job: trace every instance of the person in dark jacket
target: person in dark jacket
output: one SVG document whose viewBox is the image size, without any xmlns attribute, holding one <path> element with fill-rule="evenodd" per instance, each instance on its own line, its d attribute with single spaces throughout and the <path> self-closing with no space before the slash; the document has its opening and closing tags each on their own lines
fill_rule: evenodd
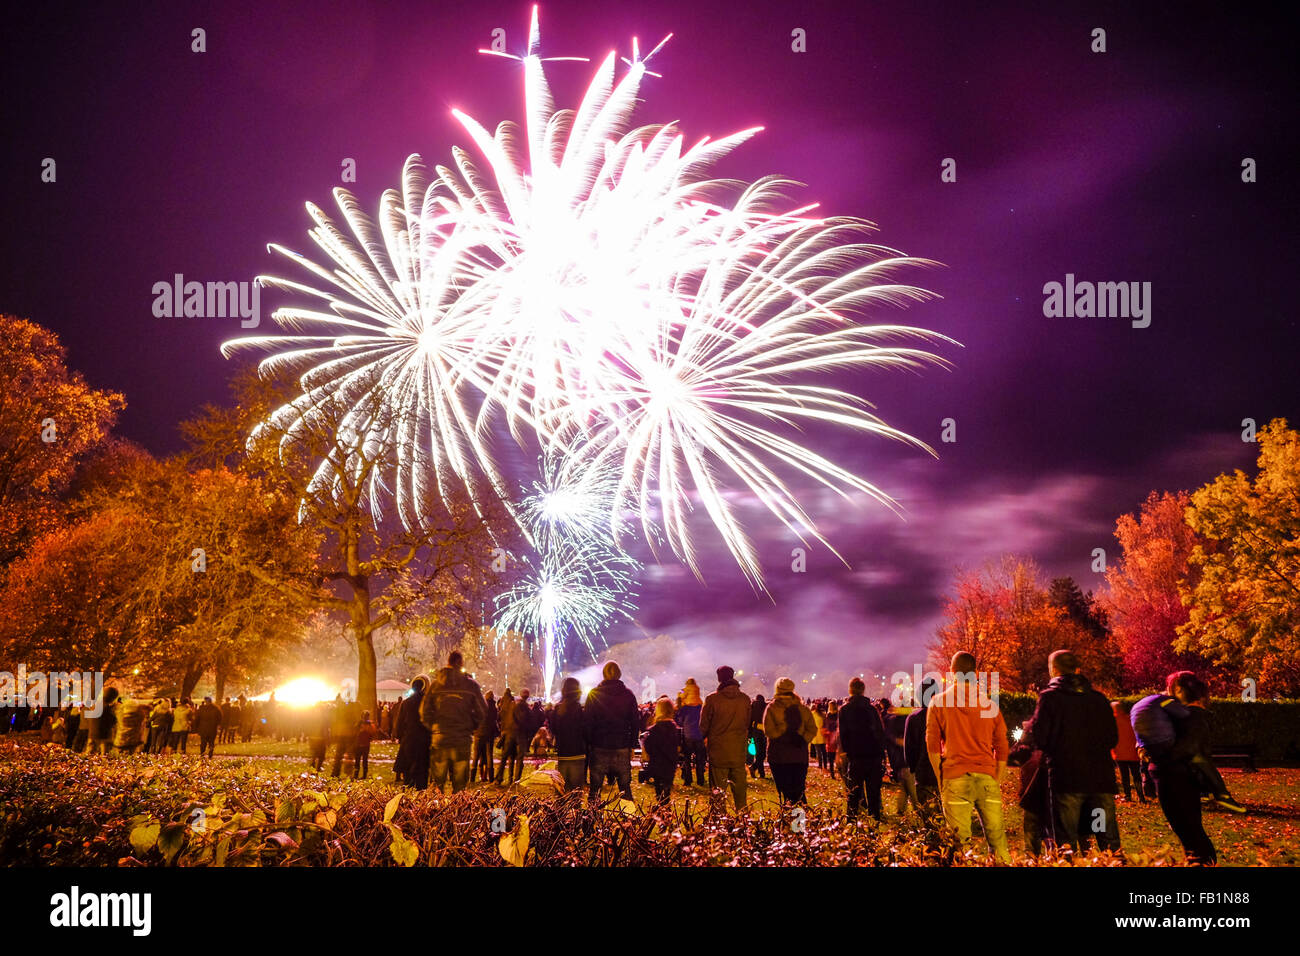
<svg viewBox="0 0 1300 956">
<path fill-rule="evenodd" d="M 463 672 L 463 656 L 458 650 L 449 654 L 447 667 L 440 670 L 433 680 L 420 708 L 420 720 L 430 732 L 431 753 L 430 762 L 434 784 L 441 793 L 449 775 L 453 794 L 462 790 L 468 785 L 472 738 L 485 719 L 486 708 L 479 685 Z"/>
<path fill-rule="evenodd" d="M 922 681 L 919 707 L 908 715 L 904 727 L 904 757 L 915 783 L 918 805 L 923 817 L 927 816 L 928 810 L 933 808 L 938 795 L 938 785 L 926 746 L 926 721 L 929 701 L 936 694 L 938 683 L 932 677 Z"/>
<path fill-rule="evenodd" d="M 674 720 L 672 701 L 666 696 L 662 696 L 656 701 L 653 721 L 645 736 L 643 747 L 646 755 L 647 774 L 655 789 L 656 801 L 659 806 L 667 806 L 669 802 L 680 748 L 681 732 Z"/>
<path fill-rule="evenodd" d="M 742 691 L 731 667 L 723 666 L 717 669 L 718 690 L 706 698 L 700 716 L 700 730 L 704 737 L 709 761 L 710 788 L 731 792 L 736 811 L 745 810 L 747 803 L 747 784 L 746 763 L 749 725 L 751 717 L 752 702 Z"/>
<path fill-rule="evenodd" d="M 883 763 L 886 755 L 886 741 L 884 727 L 878 710 L 865 695 L 865 682 L 856 676 L 849 683 L 850 698 L 839 711 L 840 750 L 845 754 L 845 782 L 847 789 L 847 815 L 850 820 L 855 820 L 865 798 L 869 814 L 879 822 L 882 808 L 881 789 L 884 773 Z"/>
<path fill-rule="evenodd" d="M 368 764 L 371 742 L 379 733 L 378 727 L 371 719 L 370 712 L 366 710 L 363 714 L 353 742 L 353 752 L 354 775 L 356 779 L 365 779 L 368 775 Z"/>
<path fill-rule="evenodd" d="M 195 727 L 199 735 L 200 747 L 200 756 L 213 756 L 216 739 L 220 730 L 222 714 L 220 709 L 213 701 L 211 697 L 205 697 L 203 702 L 198 708 L 195 718 Z"/>
<path fill-rule="evenodd" d="M 95 702 L 99 709 L 99 714 L 94 714 L 94 708 L 83 718 L 88 727 L 87 744 L 89 754 L 101 753 L 106 755 L 111 752 L 116 730 L 117 707 L 119 692 L 116 688 L 111 687 L 104 690 L 99 700 Z"/>
<path fill-rule="evenodd" d="M 587 767 L 587 743 L 581 699 L 581 687 L 577 678 L 569 677 L 562 682 L 560 703 L 556 706 L 549 719 L 550 729 L 555 738 L 558 770 L 563 780 L 566 791 L 579 789 L 585 783 Z"/>
<path fill-rule="evenodd" d="M 753 742 L 754 753 L 749 758 L 749 769 L 751 778 L 766 777 L 765 764 L 767 757 L 767 738 L 763 728 L 767 702 L 762 694 L 756 694 L 751 709 L 750 738 Z"/>
<path fill-rule="evenodd" d="M 400 743 L 394 769 L 398 782 L 419 790 L 427 789 L 430 754 L 430 733 L 420 720 L 420 712 L 430 679 L 421 674 L 413 680 L 410 693 L 401 702 L 394 731 Z"/>
<path fill-rule="evenodd" d="M 639 715 L 636 697 L 621 680 L 621 670 L 616 662 L 608 661 L 602 669 L 603 681 L 588 694 L 583 713 L 590 750 L 589 783 L 589 799 L 595 801 L 608 772 L 613 774 L 623 799 L 631 800 L 631 753 L 638 741 Z"/>
<path fill-rule="evenodd" d="M 500 731 L 497 705 L 493 692 L 489 690 L 484 694 L 485 714 L 484 721 L 474 736 L 474 753 L 470 769 L 470 779 L 491 782 L 494 774 L 494 763 L 493 748 Z"/>
<path fill-rule="evenodd" d="M 1116 780 L 1111 751 L 1118 743 L 1118 733 L 1108 697 L 1093 689 L 1086 677 L 1078 673 L 1079 661 L 1070 650 L 1057 650 L 1048 657 L 1050 682 L 1039 696 L 1032 721 L 1035 746 L 1042 752 L 1054 811 L 1050 819 L 1057 845 L 1080 849 L 1079 828 L 1081 816 L 1089 820 L 1100 850 L 1119 851 L 1121 846 L 1115 808 Z"/>
<path fill-rule="evenodd" d="M 1171 748 L 1161 750 L 1155 755 L 1147 754 L 1156 783 L 1157 799 L 1166 818 L 1185 851 L 1187 862 L 1192 865 L 1214 865 L 1217 861 L 1217 850 L 1203 827 L 1200 779 L 1192 766 L 1192 758 L 1209 750 L 1210 718 L 1203 706 L 1208 696 L 1208 686 L 1189 670 L 1169 674 L 1166 692 L 1186 708 L 1186 716 L 1174 721 L 1175 740 Z"/>
<path fill-rule="evenodd" d="M 509 771 L 509 780 L 504 781 L 507 786 L 523 778 L 524 759 L 528 752 L 532 739 L 540 725 L 535 723 L 536 717 L 530 701 L 530 689 L 523 688 L 510 711 L 508 722 L 502 726 L 503 750 L 501 773 L 502 779 Z"/>
</svg>

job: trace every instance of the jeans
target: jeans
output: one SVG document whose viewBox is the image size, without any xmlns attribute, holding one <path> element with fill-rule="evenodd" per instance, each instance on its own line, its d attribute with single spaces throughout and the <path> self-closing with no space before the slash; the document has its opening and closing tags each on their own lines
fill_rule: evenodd
<svg viewBox="0 0 1300 956">
<path fill-rule="evenodd" d="M 360 745 L 355 745 L 353 751 L 354 768 L 355 766 L 354 776 L 359 779 L 365 779 L 368 775 L 368 759 L 371 745 L 367 742 L 364 746 Z"/>
<path fill-rule="evenodd" d="M 1199 784 L 1188 763 L 1175 761 L 1160 761 L 1151 764 L 1151 771 L 1156 783 L 1158 799 L 1162 810 L 1175 834 L 1181 842 L 1189 863 L 1203 865 L 1213 865 L 1217 860 L 1217 852 L 1203 826 Z"/>
<path fill-rule="evenodd" d="M 1053 795 L 1056 828 L 1055 839 L 1059 846 L 1071 846 L 1077 850 L 1082 845 L 1086 850 L 1086 841 L 1080 841 L 1081 823 L 1083 832 L 1095 835 L 1099 850 L 1120 850 L 1121 846 L 1115 807 L 1115 795 L 1107 793 L 1058 793 Z M 1102 830 L 1097 830 L 1097 824 L 1101 824 Z M 1099 820 L 1097 810 L 1102 812 Z"/>
<path fill-rule="evenodd" d="M 453 794 L 467 788 L 469 777 L 469 767 L 471 752 L 469 744 L 458 746 L 433 746 L 430 753 L 430 764 L 434 788 L 441 794 L 449 775 Z"/>
<path fill-rule="evenodd" d="M 502 761 L 497 770 L 496 779 L 498 783 L 505 782 L 506 772 L 510 770 L 510 782 L 514 782 L 517 778 L 514 772 L 514 766 L 518 757 L 518 763 L 522 768 L 522 755 L 518 753 L 518 739 L 512 735 L 506 735 L 502 741 Z"/>
<path fill-rule="evenodd" d="M 712 788 L 731 792 L 736 810 L 744 810 L 747 804 L 747 772 L 745 766 L 721 767 L 711 762 L 709 767 L 710 779 L 710 784 Z"/>
<path fill-rule="evenodd" d="M 865 800 L 868 813 L 879 822 L 881 818 L 882 808 L 881 788 L 884 774 L 882 759 L 879 755 L 874 756 L 847 754 L 846 758 L 845 781 L 847 792 L 847 817 L 851 820 L 856 819 Z"/>
<path fill-rule="evenodd" d="M 597 799 L 607 773 L 614 774 L 621 795 L 624 799 L 633 800 L 631 788 L 631 748 L 608 749 L 604 748 L 593 748 L 590 756 L 589 779 L 589 795 L 592 800 Z"/>
<path fill-rule="evenodd" d="M 587 778 L 587 757 L 568 757 L 558 759 L 557 768 L 563 780 L 565 791 L 576 790 L 583 786 Z"/>
<path fill-rule="evenodd" d="M 771 763 L 772 778 L 779 797 L 782 803 L 799 803 L 806 804 L 806 780 L 808 768 L 808 763 L 789 764 L 781 763 Z"/>
<path fill-rule="evenodd" d="M 493 747 L 496 738 L 481 735 L 474 738 L 474 753 L 471 764 L 471 778 L 489 781 L 493 779 L 494 766 Z"/>
<path fill-rule="evenodd" d="M 208 733 L 200 733 L 200 757 L 206 753 L 207 756 L 213 756 L 217 733 L 216 730 Z"/>
<path fill-rule="evenodd" d="M 173 731 L 170 735 L 170 745 L 173 752 L 186 753 L 187 740 L 189 735 L 189 731 Z"/>
<path fill-rule="evenodd" d="M 1136 788 L 1138 800 L 1144 802 L 1143 785 L 1138 761 L 1117 761 L 1121 783 L 1126 799 L 1132 800 L 1132 789 Z"/>
<path fill-rule="evenodd" d="M 510 768 L 512 780 L 518 780 L 522 778 L 524 767 L 524 759 L 528 753 L 531 745 L 533 734 L 519 735 L 514 738 L 514 759 Z"/>
<path fill-rule="evenodd" d="M 349 735 L 335 738 L 335 752 L 331 776 L 339 777 L 345 755 L 350 755 L 354 749 L 355 741 L 355 736 Z M 355 767 L 353 775 L 355 776 Z"/>
<path fill-rule="evenodd" d="M 963 844 L 971 842 L 971 821 L 972 809 L 978 812 L 990 848 L 999 862 L 1009 862 L 1010 857 L 1003 825 L 1002 795 L 998 784 L 993 776 L 983 773 L 969 772 L 956 777 L 945 777 L 942 783 L 942 801 L 945 818 Z"/>
<path fill-rule="evenodd" d="M 683 784 L 689 787 L 692 783 L 692 766 L 694 766 L 695 774 L 695 780 L 702 786 L 705 782 L 706 747 L 702 738 L 697 740 L 684 739 L 682 746 L 682 766 Z"/>
</svg>

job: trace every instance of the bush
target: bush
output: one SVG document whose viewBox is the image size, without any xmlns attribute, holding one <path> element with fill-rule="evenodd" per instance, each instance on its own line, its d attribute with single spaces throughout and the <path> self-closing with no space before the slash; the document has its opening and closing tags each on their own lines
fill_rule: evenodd
<svg viewBox="0 0 1300 956">
<path fill-rule="evenodd" d="M 579 793 L 559 796 L 473 790 L 449 796 L 391 788 L 383 783 L 331 780 L 307 773 L 295 776 L 179 757 L 87 756 L 53 745 L 0 743 L 0 861 L 8 865 L 339 866 L 427 865 L 650 866 L 816 866 L 983 865 L 982 844 L 964 854 L 948 833 L 919 826 L 878 827 L 870 821 L 854 823 L 816 807 L 785 814 L 728 815 L 716 804 L 709 813 L 648 813 L 617 800 L 603 806 L 585 807 Z M 1085 862 L 1116 866 L 1118 859 L 1101 854 Z M 1139 862 L 1163 864 L 1169 860 L 1144 856 Z"/>
<path fill-rule="evenodd" d="M 1244 701 L 1235 698 L 1223 699 L 1216 698 L 1211 701 L 1209 709 L 1212 718 L 1213 740 L 1216 745 L 1254 745 L 1259 761 L 1277 762 L 1295 759 L 1300 747 L 1300 701 Z M 1003 692 L 998 695 L 999 706 L 1010 733 L 1030 717 L 1035 709 L 1037 698 L 1036 694 Z M 1134 695 L 1118 698 L 1133 704 L 1146 695 Z"/>
</svg>

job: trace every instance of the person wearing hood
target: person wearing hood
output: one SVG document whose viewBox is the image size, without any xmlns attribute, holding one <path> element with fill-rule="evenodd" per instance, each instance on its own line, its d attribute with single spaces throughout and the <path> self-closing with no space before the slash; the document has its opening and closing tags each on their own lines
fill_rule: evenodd
<svg viewBox="0 0 1300 956">
<path fill-rule="evenodd" d="M 1102 827 L 1092 826 L 1100 849 L 1118 851 L 1121 847 L 1115 808 L 1117 788 L 1111 752 L 1120 740 L 1108 697 L 1093 689 L 1087 678 L 1079 673 L 1079 660 L 1070 650 L 1057 650 L 1047 658 L 1051 680 L 1039 696 L 1032 720 L 1035 744 L 1043 754 L 1053 811 L 1050 821 L 1057 845 L 1080 849 L 1078 834 L 1081 815 L 1095 821 L 1096 811 L 1100 810 Z"/>
<path fill-rule="evenodd" d="M 566 677 L 561 686 L 561 700 L 549 717 L 550 730 L 554 736 L 557 755 L 557 768 L 563 780 L 565 792 L 581 788 L 586 779 L 588 745 L 581 701 L 581 685 L 575 677 Z"/>
<path fill-rule="evenodd" d="M 399 747 L 394 766 L 394 772 L 398 782 L 419 790 L 426 789 L 428 781 L 430 750 L 430 733 L 420 720 L 420 713 L 429 681 L 427 676 L 419 675 L 412 681 L 410 693 L 402 701 L 398 712 L 394 731 L 399 741 Z"/>
<path fill-rule="evenodd" d="M 718 690 L 705 699 L 700 716 L 700 730 L 704 738 L 709 760 L 710 784 L 714 789 L 731 790 L 736 811 L 745 809 L 747 802 L 747 783 L 746 762 L 752 702 L 741 690 L 731 667 L 724 666 L 717 668 Z"/>
<path fill-rule="evenodd" d="M 601 670 L 603 679 L 588 695 L 583 712 L 590 752 L 589 769 L 589 793 L 591 801 L 596 801 L 607 774 L 613 774 L 623 799 L 632 800 L 631 781 L 631 754 L 638 741 L 639 709 L 635 695 L 621 680 L 621 669 L 615 661 L 608 661 Z"/>
<path fill-rule="evenodd" d="M 452 651 L 448 657 L 448 664 L 435 675 L 420 707 L 419 720 L 430 732 L 430 768 L 435 786 L 440 794 L 449 777 L 453 794 L 465 789 L 468 784 L 473 736 L 485 720 L 486 708 L 479 685 L 463 671 L 463 656 L 460 651 Z"/>
<path fill-rule="evenodd" d="M 763 730 L 768 740 L 767 757 L 779 798 L 783 803 L 806 804 L 806 778 L 810 761 L 809 746 L 815 739 L 818 730 L 813 713 L 795 693 L 795 684 L 791 678 L 782 678 L 777 682 L 773 699 L 766 709 L 763 721 Z"/>
<path fill-rule="evenodd" d="M 765 764 L 767 757 L 767 739 L 764 729 L 764 722 L 767 706 L 764 696 L 760 693 L 755 696 L 751 709 L 751 720 L 749 733 L 754 745 L 754 752 L 749 759 L 749 769 L 751 778 L 766 777 Z"/>
<path fill-rule="evenodd" d="M 702 787 L 706 786 L 705 766 L 706 760 L 703 736 L 700 730 L 700 718 L 703 702 L 698 685 L 694 678 L 688 678 L 682 691 L 676 710 L 675 721 L 682 732 L 682 770 L 683 786 L 692 786 L 693 778 Z"/>
<path fill-rule="evenodd" d="M 672 701 L 666 696 L 661 696 L 655 703 L 652 723 L 645 737 L 643 746 L 647 759 L 647 774 L 654 786 L 657 804 L 664 807 L 669 803 L 679 752 L 681 732 L 674 720 Z"/>
</svg>

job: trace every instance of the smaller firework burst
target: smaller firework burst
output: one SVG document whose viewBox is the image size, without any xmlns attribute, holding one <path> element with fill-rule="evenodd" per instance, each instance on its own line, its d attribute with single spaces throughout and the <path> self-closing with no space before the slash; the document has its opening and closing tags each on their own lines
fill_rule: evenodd
<svg viewBox="0 0 1300 956">
<path fill-rule="evenodd" d="M 542 477 L 522 503 L 519 513 L 523 528 L 533 545 L 533 553 L 523 556 L 527 569 L 519 582 L 498 598 L 496 626 L 542 640 L 544 650 L 543 673 L 548 697 L 568 641 L 576 638 L 594 657 L 604 632 L 615 619 L 629 617 L 639 563 L 612 544 L 615 528 L 611 527 L 611 501 L 618 484 L 617 472 L 601 467 L 567 470 L 557 455 L 546 455 L 541 462 Z"/>
</svg>

